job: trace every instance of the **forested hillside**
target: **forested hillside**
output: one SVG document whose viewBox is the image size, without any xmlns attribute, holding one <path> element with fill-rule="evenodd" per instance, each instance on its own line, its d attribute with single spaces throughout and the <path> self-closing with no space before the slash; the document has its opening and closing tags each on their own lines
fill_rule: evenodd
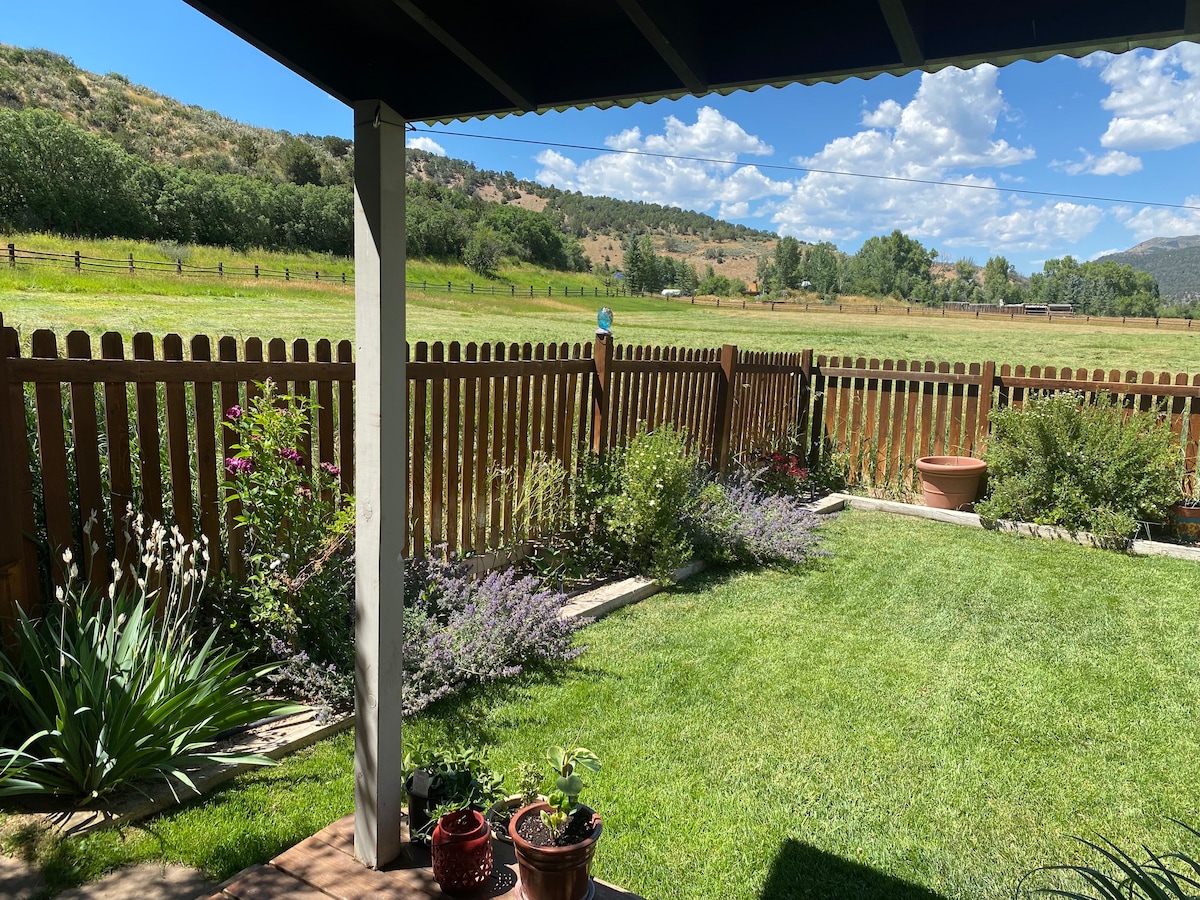
<svg viewBox="0 0 1200 900">
<path fill-rule="evenodd" d="M 61 54 L 0 45 L 0 228 L 287 250 L 308 250 L 345 255 L 352 251 L 353 143 L 336 136 L 297 135 L 249 126 L 135 85 L 118 73 L 100 75 L 82 70 Z M 619 243 L 628 233 L 688 235 L 715 242 L 771 238 L 775 236 L 676 208 L 572 194 L 517 179 L 510 173 L 482 172 L 469 163 L 412 150 L 409 154 L 409 253 L 415 256 L 460 260 L 485 275 L 506 258 L 563 270 L 587 270 L 595 264 L 621 266 L 620 251 L 589 256 L 577 239 L 602 234 Z"/>
<path fill-rule="evenodd" d="M 1186 246 L 1190 238 L 1176 238 L 1168 240 L 1173 246 L 1162 247 L 1154 246 L 1149 242 L 1122 253 L 1111 254 L 1100 258 L 1131 266 L 1138 270 L 1150 273 L 1157 279 L 1162 296 L 1166 298 L 1195 301 L 1200 298 L 1200 246 Z M 1200 240 L 1193 237 L 1190 241 Z"/>
</svg>

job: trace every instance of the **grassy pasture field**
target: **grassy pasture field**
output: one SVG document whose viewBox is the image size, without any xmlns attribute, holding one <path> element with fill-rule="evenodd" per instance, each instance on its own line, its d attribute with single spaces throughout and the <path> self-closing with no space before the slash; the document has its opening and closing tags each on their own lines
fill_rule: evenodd
<svg viewBox="0 0 1200 900">
<path fill-rule="evenodd" d="M 1155 327 L 1150 323 L 1028 318 L 1015 320 L 951 315 L 892 302 L 876 305 L 874 300 L 846 298 L 843 312 L 835 306 L 788 304 L 775 309 L 742 309 L 739 301 L 716 307 L 677 299 L 507 296 L 510 284 L 526 290 L 528 284 L 604 290 L 596 276 L 553 272 L 524 266 L 505 269 L 494 282 L 475 281 L 480 291 L 495 283 L 496 295 L 409 290 L 407 320 L 409 341 L 585 342 L 593 337 L 596 307 L 606 304 L 614 308 L 614 331 L 620 343 L 712 348 L 729 342 L 750 350 L 789 351 L 811 348 L 820 354 L 873 358 L 1063 366 L 1145 371 L 1200 372 L 1200 328 Z M 49 328 L 62 336 L 76 328 L 95 336 L 113 329 L 128 337 L 135 332 L 197 334 L 341 340 L 354 337 L 353 288 L 312 280 L 287 283 L 240 278 L 178 277 L 170 274 L 83 272 L 45 266 L 0 266 L 0 311 L 6 324 L 17 328 L 26 349 L 34 329 Z M 262 253 L 242 254 L 191 247 L 193 264 L 215 265 L 218 256 L 229 265 L 253 264 L 342 271 L 348 260 Z M 42 237 L 40 248 L 66 253 L 69 245 L 89 254 L 116 257 L 128 252 L 166 257 L 171 249 L 121 242 L 82 242 Z M 462 267 L 415 260 L 409 267 L 409 280 L 462 285 L 479 278 Z M 19 246 L 34 247 L 33 236 L 20 236 Z"/>
</svg>

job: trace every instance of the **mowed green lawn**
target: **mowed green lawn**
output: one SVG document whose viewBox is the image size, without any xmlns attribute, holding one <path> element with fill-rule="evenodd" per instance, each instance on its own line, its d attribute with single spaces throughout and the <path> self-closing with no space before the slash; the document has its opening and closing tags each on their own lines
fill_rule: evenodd
<svg viewBox="0 0 1200 900">
<path fill-rule="evenodd" d="M 826 526 L 831 555 L 799 573 L 706 574 L 600 621 L 581 634 L 589 649 L 559 678 L 536 675 L 442 704 L 405 725 L 406 740 L 420 738 L 489 745 L 495 766 L 509 772 L 555 743 L 584 743 L 604 760 L 583 796 L 605 819 L 594 871 L 652 900 L 822 898 L 826 900 L 1008 900 L 1025 871 L 1046 863 L 1088 858 L 1068 835 L 1102 835 L 1163 850 L 1182 845 L 1182 833 L 1167 817 L 1199 823 L 1200 641 L 1195 622 L 1200 570 L 1190 562 L 1144 558 L 879 514 L 849 511 Z M 199 865 L 219 879 L 276 853 L 351 808 L 351 743 L 344 736 L 137 829 L 65 842 L 51 857 L 56 878 L 69 881 L 138 859 L 161 858 Z"/>
</svg>

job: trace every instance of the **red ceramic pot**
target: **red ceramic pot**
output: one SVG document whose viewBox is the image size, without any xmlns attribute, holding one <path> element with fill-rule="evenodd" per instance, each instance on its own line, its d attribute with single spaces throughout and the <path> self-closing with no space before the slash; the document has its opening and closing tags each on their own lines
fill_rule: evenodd
<svg viewBox="0 0 1200 900">
<path fill-rule="evenodd" d="M 921 481 L 925 505 L 932 508 L 955 510 L 969 510 L 978 498 L 982 479 L 987 467 L 986 461 L 964 456 L 932 456 L 918 459 L 917 468 Z"/>
<path fill-rule="evenodd" d="M 600 816 L 586 806 L 580 806 L 580 813 L 590 819 L 593 829 L 590 837 L 576 844 L 562 847 L 545 847 L 535 846 L 520 836 L 518 828 L 522 820 L 530 816 L 536 817 L 551 807 L 544 801 L 519 809 L 510 819 L 509 830 L 518 864 L 518 894 L 526 900 L 584 900 L 594 895 L 594 888 L 589 875 L 590 864 L 602 829 Z"/>
<path fill-rule="evenodd" d="M 490 832 L 482 815 L 478 811 L 468 809 L 446 814 L 440 818 L 433 832 L 431 848 L 433 875 L 443 891 L 450 894 L 462 894 L 474 892 L 489 881 L 493 868 L 493 859 L 490 842 Z"/>
</svg>

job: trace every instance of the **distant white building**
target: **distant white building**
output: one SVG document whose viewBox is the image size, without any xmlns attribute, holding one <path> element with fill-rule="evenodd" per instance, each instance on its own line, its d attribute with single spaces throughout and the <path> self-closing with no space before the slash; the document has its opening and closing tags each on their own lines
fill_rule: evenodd
<svg viewBox="0 0 1200 900">
<path fill-rule="evenodd" d="M 660 294 L 664 297 L 676 297 L 682 295 L 682 291 L 679 289 L 663 289 Z"/>
</svg>

